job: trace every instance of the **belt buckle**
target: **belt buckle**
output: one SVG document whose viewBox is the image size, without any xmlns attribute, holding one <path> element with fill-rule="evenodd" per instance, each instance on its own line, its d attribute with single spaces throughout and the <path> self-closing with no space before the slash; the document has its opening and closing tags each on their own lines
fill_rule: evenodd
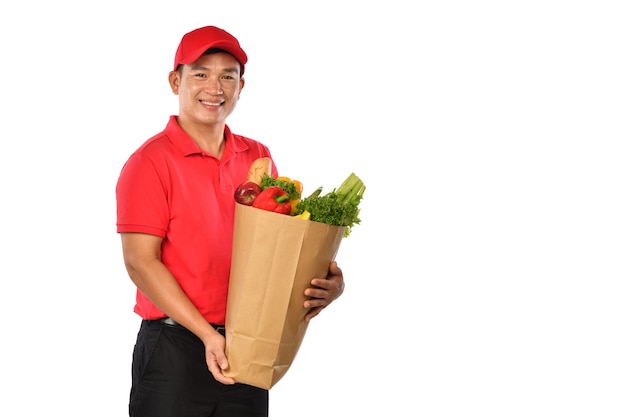
<svg viewBox="0 0 626 417">
<path fill-rule="evenodd" d="M 176 322 L 172 319 L 169 317 L 167 317 L 161 320 L 164 324 L 171 326 L 179 326 L 177 322 Z"/>
</svg>

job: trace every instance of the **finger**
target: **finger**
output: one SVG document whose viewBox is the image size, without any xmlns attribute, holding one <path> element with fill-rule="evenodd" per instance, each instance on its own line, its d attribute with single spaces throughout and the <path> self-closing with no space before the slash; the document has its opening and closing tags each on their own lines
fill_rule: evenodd
<svg viewBox="0 0 626 417">
<path fill-rule="evenodd" d="M 235 384 L 235 380 L 232 378 L 224 376 L 220 371 L 218 374 L 213 373 L 214 378 L 219 382 L 226 385 L 231 385 Z"/>
<path fill-rule="evenodd" d="M 336 275 L 342 276 L 342 272 L 341 268 L 338 267 L 337 262 L 333 261 L 330 265 L 329 270 L 333 276 L 338 276 Z"/>
<path fill-rule="evenodd" d="M 329 290 L 323 289 L 307 288 L 304 293 L 306 297 L 310 297 L 313 299 L 323 299 L 328 298 L 330 293 Z M 307 301 L 311 301 L 313 300 L 309 300 Z"/>
<path fill-rule="evenodd" d="M 319 308 L 319 307 L 323 308 L 330 304 L 329 298 L 329 294 L 328 292 L 324 292 L 324 296 L 321 296 L 312 298 L 305 300 L 304 304 L 304 308 Z"/>
<path fill-rule="evenodd" d="M 221 370 L 227 369 L 229 365 L 228 361 L 225 355 L 216 355 L 216 362 Z"/>
<path fill-rule="evenodd" d="M 330 288 L 332 284 L 328 279 L 323 279 L 315 278 L 311 280 L 311 285 L 315 287 L 323 288 L 324 289 L 328 289 Z"/>
<path fill-rule="evenodd" d="M 318 307 L 311 309 L 305 316 L 305 321 L 309 321 L 320 313 L 323 308 L 324 307 Z"/>
<path fill-rule="evenodd" d="M 209 370 L 215 379 L 219 382 L 223 384 L 231 385 L 235 383 L 234 379 L 229 377 L 224 376 L 222 369 L 218 365 L 217 361 L 212 360 L 210 364 L 209 365 Z"/>
</svg>

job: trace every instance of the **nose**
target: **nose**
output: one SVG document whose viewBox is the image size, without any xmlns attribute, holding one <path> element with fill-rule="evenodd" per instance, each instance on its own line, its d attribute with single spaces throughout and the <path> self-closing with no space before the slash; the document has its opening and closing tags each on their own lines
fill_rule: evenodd
<svg viewBox="0 0 626 417">
<path fill-rule="evenodd" d="M 210 79 L 207 84 L 207 88 L 208 92 L 215 95 L 219 95 L 223 94 L 223 90 L 219 79 Z"/>
</svg>

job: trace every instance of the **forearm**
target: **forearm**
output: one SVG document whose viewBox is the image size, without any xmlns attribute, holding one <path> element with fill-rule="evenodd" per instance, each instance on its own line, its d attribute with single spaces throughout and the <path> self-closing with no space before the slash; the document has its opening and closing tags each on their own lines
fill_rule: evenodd
<svg viewBox="0 0 626 417">
<path fill-rule="evenodd" d="M 129 274 L 132 280 L 140 291 L 148 297 L 156 307 L 169 317 L 198 336 L 202 340 L 213 332 L 214 330 L 201 314 L 182 289 L 174 277 L 165 266 L 159 261 L 155 260 L 141 267 L 129 268 Z"/>
</svg>

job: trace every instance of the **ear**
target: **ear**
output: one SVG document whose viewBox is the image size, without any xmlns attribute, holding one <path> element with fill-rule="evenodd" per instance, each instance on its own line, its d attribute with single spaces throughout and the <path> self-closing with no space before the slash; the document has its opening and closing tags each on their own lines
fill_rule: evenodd
<svg viewBox="0 0 626 417">
<path fill-rule="evenodd" d="M 168 76 L 168 80 L 173 94 L 178 95 L 179 91 L 180 79 L 180 75 L 178 71 L 171 71 Z"/>
<path fill-rule="evenodd" d="M 237 98 L 238 100 L 240 97 L 241 92 L 243 89 L 245 84 L 245 80 L 244 78 L 240 78 L 240 85 L 239 92 Z"/>
</svg>

